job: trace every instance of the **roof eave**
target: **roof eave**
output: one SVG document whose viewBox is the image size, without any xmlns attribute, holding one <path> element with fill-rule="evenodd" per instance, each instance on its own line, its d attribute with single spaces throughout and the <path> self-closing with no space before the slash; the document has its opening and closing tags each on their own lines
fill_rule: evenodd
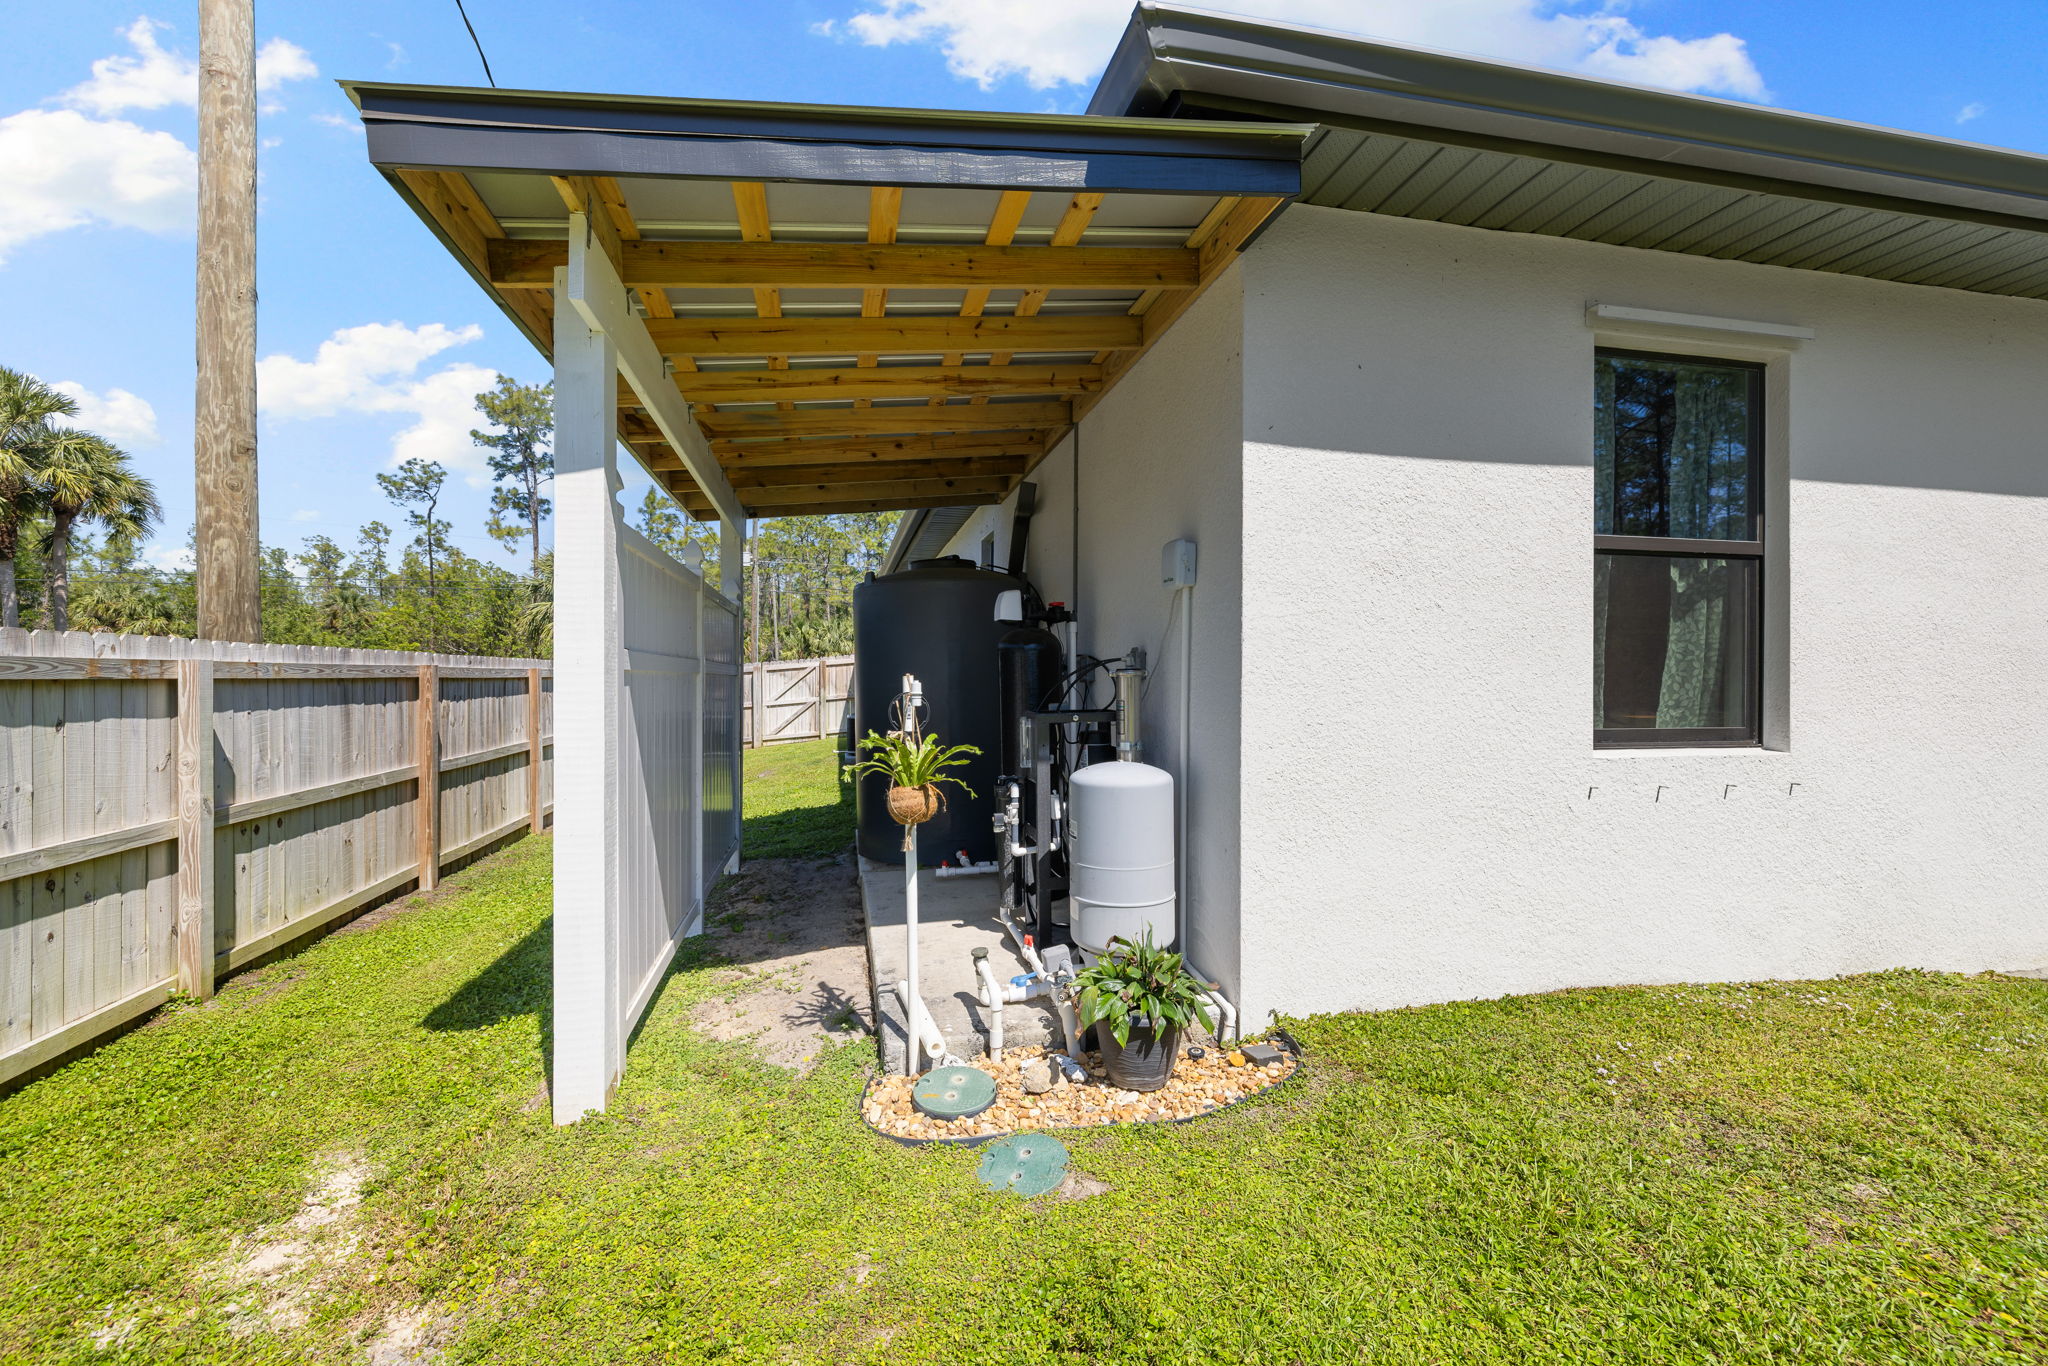
<svg viewBox="0 0 2048 1366">
<path fill-rule="evenodd" d="M 1155 115 L 1199 106 L 1214 114 L 1300 118 L 1396 130 L 1424 139 L 1445 133 L 1552 151 L 1555 159 L 1618 158 L 1674 179 L 1742 175 L 1785 193 L 1801 187 L 1861 195 L 1937 217 L 1994 215 L 2008 224 L 2048 228 L 2048 157 L 1682 93 L 1164 5 L 1139 5 L 1091 103 L 1090 112 Z"/>
</svg>

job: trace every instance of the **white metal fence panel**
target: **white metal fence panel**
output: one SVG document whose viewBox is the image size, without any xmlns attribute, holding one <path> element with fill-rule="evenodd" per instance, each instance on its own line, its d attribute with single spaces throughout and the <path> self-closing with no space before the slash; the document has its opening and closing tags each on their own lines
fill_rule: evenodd
<svg viewBox="0 0 2048 1366">
<path fill-rule="evenodd" d="M 619 725 L 619 964 L 620 1037 L 626 1038 L 655 990 L 681 938 L 701 927 L 703 828 L 698 770 L 701 656 L 697 633 L 703 581 L 631 528 L 622 528 L 620 541 L 624 679 Z"/>
</svg>

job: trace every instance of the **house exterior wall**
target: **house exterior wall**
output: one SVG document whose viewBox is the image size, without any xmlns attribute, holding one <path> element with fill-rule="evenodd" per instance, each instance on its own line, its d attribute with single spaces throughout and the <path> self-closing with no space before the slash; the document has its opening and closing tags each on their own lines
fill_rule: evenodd
<svg viewBox="0 0 2048 1366">
<path fill-rule="evenodd" d="M 1903 966 L 1969 971 L 2047 965 L 2048 708 L 2041 701 L 2048 670 L 2048 304 L 1295 206 L 1253 246 L 1241 265 L 1244 316 L 1242 998 L 1245 1019 L 1624 982 L 1809 977 Z M 1592 354 L 1586 307 L 1592 302 L 1811 326 L 1817 337 L 1772 358 L 1768 751 L 1593 751 Z"/>
<path fill-rule="evenodd" d="M 1153 672 L 1144 703 L 1146 760 L 1174 774 L 1188 796 L 1189 952 L 1199 968 L 1235 992 L 1238 978 L 1238 808 L 1241 557 L 1242 299 L 1234 271 L 1212 286 L 1081 424 L 1078 459 L 1072 437 L 1061 443 L 1029 477 L 1038 488 L 1027 572 L 1048 600 L 1068 602 L 1078 613 L 1078 645 L 1083 652 L 1112 658 L 1142 644 Z M 1188 757 L 1176 753 L 1183 692 L 1181 621 L 1161 580 L 1161 548 L 1180 536 L 1199 542 L 1199 579 L 1193 594 L 1192 722 L 1195 740 Z M 975 513 L 954 535 L 945 552 L 978 560 L 985 535 L 995 533 L 998 562 L 1008 560 L 1013 500 Z M 1107 704 L 1108 689 L 1098 685 L 1096 703 Z M 1077 467 L 1081 494 L 1077 517 L 1074 492 Z"/>
</svg>

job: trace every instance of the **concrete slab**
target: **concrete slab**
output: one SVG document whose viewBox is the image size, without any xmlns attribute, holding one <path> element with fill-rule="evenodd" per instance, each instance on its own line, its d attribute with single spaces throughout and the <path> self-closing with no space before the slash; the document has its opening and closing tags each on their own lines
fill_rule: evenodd
<svg viewBox="0 0 2048 1366">
<path fill-rule="evenodd" d="M 993 875 L 939 879 L 929 867 L 919 872 L 921 990 L 928 1010 L 952 1053 L 969 1060 L 986 1055 L 986 1013 L 978 1002 L 971 950 L 986 947 L 1000 981 L 1027 970 L 1004 936 L 996 916 L 997 880 Z M 903 868 L 860 858 L 859 873 L 878 1035 L 884 1069 L 894 1074 L 904 1071 L 908 1035 L 892 985 L 906 976 L 905 883 Z M 1005 1006 L 1005 1046 L 1053 1043 L 1060 1036 L 1055 1015 L 1036 1002 Z"/>
</svg>

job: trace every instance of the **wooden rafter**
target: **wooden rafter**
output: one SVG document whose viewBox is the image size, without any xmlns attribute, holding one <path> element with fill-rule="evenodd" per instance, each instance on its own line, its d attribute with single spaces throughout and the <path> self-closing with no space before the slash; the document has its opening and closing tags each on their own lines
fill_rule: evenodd
<svg viewBox="0 0 2048 1366">
<path fill-rule="evenodd" d="M 772 240 L 772 224 L 768 204 L 765 184 L 758 182 L 736 182 L 731 186 L 742 240 L 751 243 L 765 243 Z M 772 287 L 760 287 L 753 291 L 757 318 L 770 319 L 783 317 L 780 291 Z M 788 367 L 789 359 L 786 355 L 774 355 L 767 358 L 770 369 L 782 369 Z"/>
<path fill-rule="evenodd" d="M 1092 256 L 1111 249 L 1099 248 L 1081 250 L 1079 245 L 1088 225 L 1106 197 L 1101 193 L 1084 192 L 1075 194 L 1055 227 L 1047 251 L 1069 250 L 1081 255 Z M 1050 288 L 1061 286 L 1042 282 L 1028 286 L 1015 307 L 1014 316 L 1027 318 L 1037 315 L 1043 307 Z M 990 358 L 990 365 L 1006 365 L 1012 361 L 1012 353 L 995 353 Z M 1154 280 L 1133 287 L 1144 289 L 1176 287 L 1170 281 Z"/>
<path fill-rule="evenodd" d="M 1198 288 L 1166 293 L 1138 319 L 1144 330 L 1144 348 L 1149 348 L 1200 296 L 1203 291 L 1232 263 L 1247 240 L 1288 201 L 1275 197 L 1249 196 L 1237 198 L 1203 236 L 1197 249 L 1202 264 Z M 1104 390 L 1075 399 L 1076 419 L 1085 416 L 1144 353 L 1142 349 L 1117 353 L 1106 360 L 1104 367 L 1108 382 Z"/>
<path fill-rule="evenodd" d="M 1138 350 L 1146 343 L 1142 321 L 1121 315 L 1015 318 L 1004 314 L 979 317 L 787 317 L 779 319 L 723 318 L 681 318 L 649 321 L 648 330 L 666 355 L 700 357 L 723 356 L 758 357 L 774 354 L 836 357 L 872 353 L 925 356 L 1001 350 L 1026 353 Z"/>
<path fill-rule="evenodd" d="M 394 173 L 471 266 L 488 279 L 491 243 L 504 240 L 503 228 L 463 173 L 425 170 L 399 170 Z M 544 290 L 523 288 L 496 291 L 503 304 L 528 327 L 545 351 L 552 347 L 552 296 Z M 552 287 L 552 274 L 546 284 Z"/>
<path fill-rule="evenodd" d="M 678 377 L 678 383 L 691 402 L 722 404 L 764 401 L 859 399 L 936 396 L 940 398 L 982 395 L 1050 396 L 1088 393 L 1101 386 L 1104 376 L 1100 364 L 992 367 L 984 366 L 895 366 L 871 369 L 719 370 Z"/>
<path fill-rule="evenodd" d="M 984 246 L 1007 246 L 1013 244 L 1016 231 L 1029 206 L 1031 195 L 1029 191 L 1006 191 L 1001 194 L 984 239 Z M 978 287 L 966 290 L 959 313 L 962 318 L 980 317 L 985 311 L 991 292 L 988 288 Z M 947 365 L 961 364 L 963 357 L 961 353 L 953 352 L 944 356 Z"/>
<path fill-rule="evenodd" d="M 638 241 L 628 245 L 621 266 L 627 285 L 684 288 L 1017 288 L 1040 291 L 1058 288 L 1125 290 L 1192 288 L 1198 279 L 1199 254 L 1179 247 L 1078 247 L 1056 235 L 1053 246 L 963 246 L 887 243 L 741 242 Z M 553 270 L 567 261 L 566 244 L 557 241 L 499 239 L 488 245 L 492 284 L 503 289 L 550 287 Z M 1061 222 L 1075 240 L 1102 195 L 1078 194 Z"/>
<path fill-rule="evenodd" d="M 900 219 L 903 191 L 897 187 L 875 187 L 870 190 L 868 241 L 869 245 L 882 246 L 895 244 Z M 863 318 L 880 318 L 887 315 L 887 287 L 870 287 L 863 290 L 861 312 Z M 878 354 L 868 353 L 857 357 L 856 366 L 866 368 L 878 365 Z M 870 406 L 870 399 L 856 399 L 856 408 Z"/>
</svg>

